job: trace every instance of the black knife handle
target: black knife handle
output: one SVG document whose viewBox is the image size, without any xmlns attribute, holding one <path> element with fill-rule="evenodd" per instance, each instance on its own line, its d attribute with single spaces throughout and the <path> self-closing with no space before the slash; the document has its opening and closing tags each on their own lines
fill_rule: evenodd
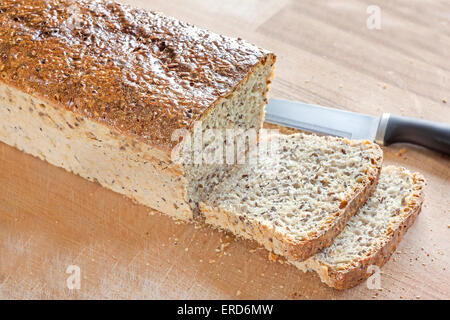
<svg viewBox="0 0 450 320">
<path fill-rule="evenodd" d="M 390 114 L 387 120 L 384 138 L 384 145 L 389 145 L 393 143 L 402 142 L 410 143 L 420 145 L 425 147 L 445 154 L 450 155 L 450 125 L 423 120 L 400 116 Z"/>
</svg>

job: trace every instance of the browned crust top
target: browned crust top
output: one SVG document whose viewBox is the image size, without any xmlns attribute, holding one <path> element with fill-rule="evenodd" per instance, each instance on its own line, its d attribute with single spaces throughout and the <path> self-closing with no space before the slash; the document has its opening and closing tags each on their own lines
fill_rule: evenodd
<svg viewBox="0 0 450 320">
<path fill-rule="evenodd" d="M 169 150 L 175 144 L 171 140 L 171 133 L 178 128 L 188 128 L 218 99 L 230 93 L 258 63 L 266 61 L 267 52 L 241 40 L 220 36 L 157 13 L 135 8 L 109 1 L 31 0 L 2 0 L 0 4 L 0 81 L 89 118 L 113 127 L 122 133 L 136 137 L 162 149 Z"/>
</svg>

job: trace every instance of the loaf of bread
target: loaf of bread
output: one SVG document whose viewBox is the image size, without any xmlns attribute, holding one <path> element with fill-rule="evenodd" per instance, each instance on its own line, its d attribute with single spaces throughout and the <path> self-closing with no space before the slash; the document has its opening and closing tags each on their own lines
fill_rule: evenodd
<svg viewBox="0 0 450 320">
<path fill-rule="evenodd" d="M 364 203 L 376 186 L 382 163 L 382 151 L 377 145 L 366 141 L 350 141 L 345 139 L 302 134 L 275 135 L 270 138 L 276 140 L 277 150 L 276 154 L 255 153 L 258 157 L 257 161 L 251 161 L 233 170 L 200 206 L 208 224 L 230 231 L 235 235 L 256 241 L 270 251 L 296 261 L 305 260 L 320 250 L 329 246 L 333 240 L 344 228 L 347 222 Z"/>
<path fill-rule="evenodd" d="M 317 272 L 323 282 L 334 288 L 341 289 L 352 287 L 368 278 L 374 270 L 370 266 L 383 266 L 395 250 L 402 237 L 415 220 L 421 209 L 423 198 L 423 190 L 426 182 L 420 173 L 411 173 L 405 169 L 392 166 L 388 166 L 382 169 L 377 189 L 356 215 L 351 218 L 343 232 L 337 236 L 332 245 L 304 262 L 290 261 L 303 271 L 313 270 Z"/>
<path fill-rule="evenodd" d="M 229 169 L 230 165 L 172 161 L 172 152 L 177 145 L 180 131 L 192 132 L 195 123 L 201 122 L 201 130 L 234 128 L 257 130 L 261 127 L 275 56 L 242 40 L 217 35 L 155 12 L 150 12 L 109 1 L 27 0 L 1 0 L 0 5 L 0 141 L 40 158 L 129 197 L 136 201 L 179 219 L 191 220 L 197 203 Z"/>
</svg>

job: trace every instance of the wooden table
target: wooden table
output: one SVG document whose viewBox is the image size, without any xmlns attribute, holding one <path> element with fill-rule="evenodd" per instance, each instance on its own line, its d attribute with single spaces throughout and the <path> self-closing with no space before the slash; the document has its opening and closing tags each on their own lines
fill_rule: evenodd
<svg viewBox="0 0 450 320">
<path fill-rule="evenodd" d="M 210 229 L 175 223 L 171 220 L 114 193 L 0 143 L 0 298 L 261 298 L 278 299 L 329 298 L 333 299 L 364 298 L 422 299 L 450 297 L 450 158 L 418 147 L 399 145 L 385 148 L 386 163 L 394 163 L 423 173 L 427 177 L 426 201 L 421 215 L 406 236 L 391 260 L 382 270 L 382 290 L 369 290 L 365 284 L 340 293 L 321 284 L 316 274 L 304 274 L 290 266 L 268 261 L 267 252 L 246 241 L 230 239 L 224 234 Z M 439 1 L 403 0 L 399 1 L 375 0 L 381 10 L 381 30 L 369 30 L 366 25 L 368 7 L 374 0 L 349 1 L 231 0 L 224 1 L 186 0 L 134 0 L 135 5 L 161 11 L 181 19 L 226 35 L 239 36 L 277 53 L 279 57 L 271 95 L 376 115 L 384 111 L 438 121 L 450 122 L 450 6 L 447 0 Z M 80 266 L 81 273 L 81 290 L 69 290 L 66 284 L 68 265 Z"/>
</svg>

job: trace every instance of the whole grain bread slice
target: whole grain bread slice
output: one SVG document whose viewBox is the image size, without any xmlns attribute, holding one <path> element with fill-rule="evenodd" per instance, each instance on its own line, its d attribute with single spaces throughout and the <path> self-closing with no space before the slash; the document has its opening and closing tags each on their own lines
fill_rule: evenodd
<svg viewBox="0 0 450 320">
<path fill-rule="evenodd" d="M 297 261 L 307 259 L 322 249 L 328 247 L 336 236 L 343 230 L 347 222 L 365 202 L 376 186 L 381 168 L 383 158 L 381 149 L 377 145 L 367 141 L 351 141 L 346 139 L 303 134 L 299 133 L 290 135 L 273 135 L 270 141 L 276 141 L 277 152 L 270 154 L 258 154 L 258 161 L 250 161 L 231 172 L 200 207 L 207 223 L 221 229 L 229 230 L 236 235 L 255 241 L 274 253 Z"/>
<path fill-rule="evenodd" d="M 378 186 L 374 193 L 356 215 L 351 218 L 343 232 L 337 236 L 332 245 L 304 262 L 290 262 L 303 271 L 316 271 L 323 282 L 332 287 L 339 289 L 345 289 L 359 284 L 371 275 L 369 266 L 374 265 L 380 267 L 386 263 L 395 250 L 402 237 L 413 223 L 421 210 L 423 199 L 423 191 L 425 184 L 424 177 L 418 173 L 412 173 L 405 169 L 392 166 L 388 166 L 382 169 Z"/>
</svg>

